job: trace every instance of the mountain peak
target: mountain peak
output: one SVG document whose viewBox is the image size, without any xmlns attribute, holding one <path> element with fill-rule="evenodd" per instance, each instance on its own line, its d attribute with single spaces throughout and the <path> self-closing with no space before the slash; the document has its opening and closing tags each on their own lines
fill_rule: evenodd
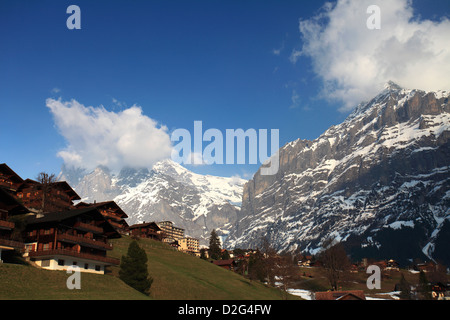
<svg viewBox="0 0 450 320">
<path fill-rule="evenodd" d="M 403 88 L 394 82 L 390 80 L 384 84 L 384 90 L 392 91 L 396 91 L 404 89 Z"/>
</svg>

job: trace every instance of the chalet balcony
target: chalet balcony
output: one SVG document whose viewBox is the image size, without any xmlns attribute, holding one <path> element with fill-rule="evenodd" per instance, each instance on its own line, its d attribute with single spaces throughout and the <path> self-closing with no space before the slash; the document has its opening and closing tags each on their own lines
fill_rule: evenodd
<svg viewBox="0 0 450 320">
<path fill-rule="evenodd" d="M 103 228 L 99 227 L 89 224 L 81 222 L 77 222 L 74 224 L 74 228 L 82 231 L 95 233 L 100 234 L 104 233 L 103 232 Z"/>
<path fill-rule="evenodd" d="M 110 265 L 119 265 L 121 260 L 117 259 L 98 255 L 78 252 L 73 250 L 63 249 L 55 249 L 51 250 L 31 251 L 29 253 L 29 257 L 34 258 L 48 258 L 56 256 L 66 256 L 89 260 L 93 261 L 100 262 Z"/>
<path fill-rule="evenodd" d="M 109 220 L 108 222 L 115 228 L 118 229 L 122 229 L 124 228 L 124 224 L 119 223 L 112 221 Z"/>
<path fill-rule="evenodd" d="M 12 222 L 7 221 L 3 220 L 0 220 L 0 229 L 3 229 L 12 230 L 15 226 L 16 225 Z"/>
<path fill-rule="evenodd" d="M 18 241 L 10 240 L 6 238 L 0 238 L 0 246 L 11 247 L 13 248 L 21 251 L 24 250 L 24 243 Z"/>
<path fill-rule="evenodd" d="M 106 250 L 112 250 L 112 245 L 108 243 L 104 240 L 97 240 L 74 235 L 64 234 L 58 234 L 57 237 L 58 241 L 62 241 L 77 244 L 84 246 Z"/>
</svg>

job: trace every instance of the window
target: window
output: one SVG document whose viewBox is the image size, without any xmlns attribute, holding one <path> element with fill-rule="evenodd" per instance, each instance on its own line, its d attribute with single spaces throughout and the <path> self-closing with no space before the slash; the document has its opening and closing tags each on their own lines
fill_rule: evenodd
<svg viewBox="0 0 450 320">
<path fill-rule="evenodd" d="M 84 265 L 84 269 L 88 269 L 89 267 L 88 263 L 85 263 Z"/>
<path fill-rule="evenodd" d="M 77 261 L 73 261 L 72 265 L 75 266 L 77 265 Z"/>
<path fill-rule="evenodd" d="M 64 266 L 65 262 L 63 259 L 58 259 L 58 265 L 60 266 Z"/>
<path fill-rule="evenodd" d="M 101 267 L 98 265 L 96 265 L 95 268 L 96 271 L 101 271 Z"/>
<path fill-rule="evenodd" d="M 49 250 L 50 246 L 50 244 L 49 243 L 45 243 L 44 245 L 43 243 L 43 247 L 42 250 L 47 251 L 45 250 Z"/>
</svg>

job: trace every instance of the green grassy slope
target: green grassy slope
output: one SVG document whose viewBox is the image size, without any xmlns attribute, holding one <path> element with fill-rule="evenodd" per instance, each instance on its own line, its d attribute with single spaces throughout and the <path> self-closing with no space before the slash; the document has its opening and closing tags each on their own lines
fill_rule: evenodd
<svg viewBox="0 0 450 320">
<path fill-rule="evenodd" d="M 146 250 L 148 258 L 148 266 L 150 274 L 154 280 L 149 297 L 156 299 L 174 300 L 185 299 L 191 300 L 200 299 L 205 300 L 209 299 L 222 300 L 236 299 L 265 300 L 281 299 L 281 295 L 279 289 L 269 288 L 258 282 L 248 280 L 237 274 L 219 267 L 201 259 L 179 252 L 173 250 L 168 246 L 162 243 L 146 239 L 140 239 L 138 242 L 140 246 Z M 113 241 L 114 249 L 110 255 L 119 258 L 126 253 L 129 244 L 132 240 L 128 237 L 124 237 L 121 239 Z M 112 273 L 118 275 L 118 268 L 113 268 Z"/>
<path fill-rule="evenodd" d="M 81 289 L 68 290 L 66 283 L 70 275 L 63 271 L 52 271 L 40 269 L 32 266 L 9 264 L 0 264 L 0 299 L 5 300 L 13 299 L 28 300 L 104 300 L 120 299 L 122 300 L 132 299 L 134 300 L 149 299 L 149 298 L 126 285 L 119 279 L 110 275 L 101 275 L 82 273 L 80 279 Z"/>
<path fill-rule="evenodd" d="M 63 271 L 49 271 L 26 265 L 0 264 L 0 299 L 33 299 L 52 300 L 63 299 L 104 300 L 119 299 L 123 300 L 134 299 L 194 300 L 203 299 L 228 300 L 232 299 L 267 300 L 282 299 L 279 289 L 269 288 L 258 282 L 252 281 L 200 259 L 180 252 L 174 251 L 168 246 L 162 243 L 146 239 L 140 239 L 138 244 L 147 251 L 149 272 L 154 280 L 149 297 L 140 293 L 123 283 L 118 277 L 119 267 L 112 267 L 107 275 L 100 275 L 81 273 L 81 290 L 69 290 L 66 285 L 67 279 L 71 276 Z M 107 254 L 112 257 L 121 258 L 127 252 L 128 246 L 131 240 L 128 236 L 113 241 L 114 249 Z"/>
</svg>

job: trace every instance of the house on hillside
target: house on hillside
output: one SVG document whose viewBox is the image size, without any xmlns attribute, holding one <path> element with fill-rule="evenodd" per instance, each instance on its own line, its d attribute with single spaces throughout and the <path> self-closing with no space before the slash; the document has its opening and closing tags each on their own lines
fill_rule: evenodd
<svg viewBox="0 0 450 320">
<path fill-rule="evenodd" d="M 107 256 L 107 251 L 112 250 L 112 246 L 107 239 L 120 238 L 121 236 L 96 208 L 92 207 L 87 208 L 76 209 L 60 212 L 56 212 L 32 216 L 27 219 L 27 225 L 25 235 L 25 257 L 40 267 L 51 270 L 65 270 L 70 266 L 76 265 L 84 272 L 99 273 L 104 274 L 106 266 L 117 265 L 121 262 L 117 259 L 111 258 Z"/>
<path fill-rule="evenodd" d="M 449 284 L 445 284 L 441 282 L 431 283 L 431 290 L 432 298 L 438 300 L 450 300 L 450 288 Z"/>
<path fill-rule="evenodd" d="M 179 242 L 181 251 L 190 254 L 200 257 L 199 239 L 194 238 L 190 237 L 185 237 L 179 240 Z"/>
<path fill-rule="evenodd" d="M 212 261 L 212 263 L 218 266 L 227 270 L 234 271 L 236 264 L 234 260 L 235 259 L 230 259 L 226 260 L 218 260 Z"/>
<path fill-rule="evenodd" d="M 2 251 L 16 250 L 22 253 L 25 258 L 40 267 L 51 270 L 65 270 L 70 266 L 78 266 L 82 272 L 104 273 L 106 266 L 120 264 L 119 260 L 108 257 L 106 252 L 113 248 L 107 240 L 121 237 L 119 230 L 125 225 L 122 221 L 127 215 L 112 201 L 92 205 L 84 203 L 77 208 L 72 202 L 81 198 L 66 182 L 56 182 L 45 184 L 29 179 L 24 180 L 5 164 L 0 164 L 0 261 Z M 20 225 L 20 227 L 10 220 L 13 216 Z"/>
<path fill-rule="evenodd" d="M 171 244 L 175 242 L 176 241 L 177 242 L 183 238 L 184 238 L 184 229 L 174 226 L 174 223 L 171 221 L 164 221 L 160 222 L 157 222 L 158 227 L 163 231 L 163 242 L 165 242 Z"/>
<path fill-rule="evenodd" d="M 23 204 L 26 207 L 30 210 L 36 212 L 52 212 L 69 210 L 74 208 L 73 201 L 81 200 L 80 196 L 64 181 L 51 183 L 46 186 L 36 181 L 27 178 L 16 190 L 16 196 Z"/>
<path fill-rule="evenodd" d="M 436 271 L 437 265 L 436 263 L 432 261 L 429 261 L 425 263 L 420 263 L 413 266 L 413 270 L 418 271 L 431 272 Z"/>
<path fill-rule="evenodd" d="M 18 187 L 24 182 L 23 179 L 8 166 L 4 163 L 0 164 L 0 186 L 14 194 L 17 190 Z"/>
<path fill-rule="evenodd" d="M 136 236 L 144 238 L 153 239 L 153 240 L 162 241 L 163 236 L 163 232 L 155 222 L 149 222 L 147 223 L 146 222 L 139 224 L 135 224 L 129 227 L 128 229 L 131 236 Z"/>
<path fill-rule="evenodd" d="M 21 203 L 17 201 L 7 189 L 0 187 L 0 264 L 2 261 L 2 251 L 11 251 L 15 250 L 21 252 L 24 247 L 24 243 L 20 239 L 20 233 L 16 236 L 14 233 L 16 226 L 14 222 L 10 221 L 11 217 L 19 215 L 24 215 L 29 212 Z"/>
<path fill-rule="evenodd" d="M 361 290 L 352 290 L 350 291 L 336 291 L 318 292 L 314 293 L 313 298 L 315 300 L 366 300 L 364 292 Z"/>
<path fill-rule="evenodd" d="M 310 267 L 313 262 L 313 257 L 310 255 L 302 255 L 301 257 L 300 255 L 298 262 L 297 261 L 298 266 L 303 267 Z"/>
<path fill-rule="evenodd" d="M 396 261 L 392 259 L 390 259 L 389 261 L 388 259 L 386 266 L 386 270 L 392 270 L 399 271 L 399 263 Z"/>
<path fill-rule="evenodd" d="M 83 208 L 94 207 L 98 209 L 109 223 L 121 234 L 127 234 L 129 226 L 125 219 L 129 217 L 120 207 L 115 201 L 106 201 L 104 202 L 87 203 L 83 202 L 78 203 L 75 207 L 78 208 Z"/>
</svg>

